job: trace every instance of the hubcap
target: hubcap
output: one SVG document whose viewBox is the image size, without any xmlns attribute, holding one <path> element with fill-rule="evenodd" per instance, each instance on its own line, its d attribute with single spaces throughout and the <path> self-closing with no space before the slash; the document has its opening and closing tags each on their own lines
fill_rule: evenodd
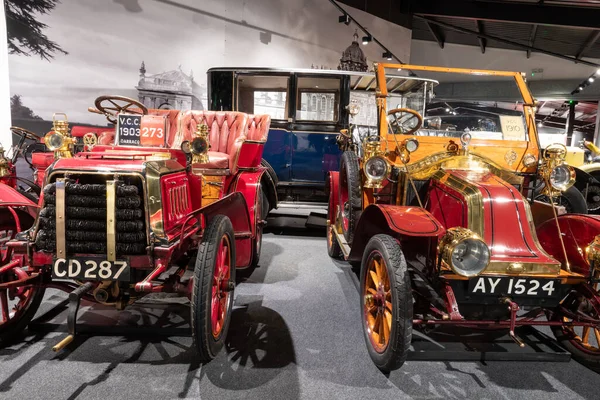
<svg viewBox="0 0 600 400">
<path fill-rule="evenodd" d="M 20 314 L 26 310 L 28 304 L 32 298 L 33 291 L 31 288 L 21 287 L 16 288 L 0 290 L 0 329 L 5 325 L 16 319 Z M 14 268 L 12 271 L 0 276 L 0 282 L 4 283 L 9 282 L 27 277 L 28 275 L 22 268 Z"/>
<path fill-rule="evenodd" d="M 227 235 L 223 235 L 220 242 L 219 247 L 217 251 L 216 264 L 214 268 L 211 303 L 211 315 L 212 333 L 215 338 L 219 338 L 226 320 L 229 309 L 229 302 L 234 286 L 230 274 L 231 256 L 229 239 Z"/>
<path fill-rule="evenodd" d="M 363 297 L 364 322 L 368 337 L 374 349 L 379 353 L 384 352 L 389 344 L 393 318 L 393 310 L 391 288 L 386 265 L 381 253 L 377 251 L 373 251 L 369 257 L 365 277 L 365 281 Z"/>
</svg>

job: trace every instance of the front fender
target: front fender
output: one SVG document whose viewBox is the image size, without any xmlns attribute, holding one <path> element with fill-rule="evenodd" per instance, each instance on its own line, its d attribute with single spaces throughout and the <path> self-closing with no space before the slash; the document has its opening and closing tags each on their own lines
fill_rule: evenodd
<svg viewBox="0 0 600 400">
<path fill-rule="evenodd" d="M 25 207 L 28 214 L 34 218 L 37 216 L 38 209 L 38 205 L 20 193 L 14 188 L 5 184 L 0 184 L 0 207 Z"/>
<path fill-rule="evenodd" d="M 590 173 L 600 171 L 600 162 L 592 162 L 594 163 L 586 164 L 585 164 L 576 168 L 576 170 L 580 170 L 589 174 L 592 174 Z"/>
<path fill-rule="evenodd" d="M 600 182 L 592 176 L 590 172 L 594 171 L 596 170 L 592 170 L 588 171 L 583 169 L 586 165 L 581 167 L 574 167 L 576 174 L 576 181 L 574 186 L 579 190 L 583 192 L 588 184 L 600 184 Z M 600 163 L 598 163 L 598 171 L 600 171 Z M 592 165 L 594 164 L 587 164 Z"/>
<path fill-rule="evenodd" d="M 594 239 L 596 235 L 600 234 L 600 216 L 595 215 L 575 214 L 566 214 L 558 217 L 561 235 L 564 242 L 568 260 L 572 271 L 586 276 L 589 275 L 589 265 L 586 258 L 585 249 Z M 555 219 L 552 218 L 539 225 L 537 229 L 537 234 L 539 241 L 546 252 L 565 265 L 565 258 L 560 241 Z"/>
<path fill-rule="evenodd" d="M 438 238 L 444 234 L 446 230 L 442 224 L 431 214 L 428 211 L 418 207 L 376 204 L 372 204 L 365 209 L 362 213 L 357 226 L 349 258 L 352 261 L 358 261 L 362 259 L 362 254 L 367 243 L 372 236 L 383 233 L 397 238 L 401 240 L 411 238 Z"/>
</svg>

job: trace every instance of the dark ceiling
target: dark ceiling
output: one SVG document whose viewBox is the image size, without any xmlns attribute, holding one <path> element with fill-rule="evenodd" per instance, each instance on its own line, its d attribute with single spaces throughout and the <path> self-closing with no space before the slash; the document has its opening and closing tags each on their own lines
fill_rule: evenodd
<svg viewBox="0 0 600 400">
<path fill-rule="evenodd" d="M 362 10 L 395 23 L 412 28 L 413 39 L 436 41 L 442 47 L 447 43 L 453 43 L 479 46 L 483 53 L 488 46 L 492 47 L 523 50 L 528 57 L 531 52 L 543 52 L 563 58 L 567 57 L 587 63 L 586 58 L 600 58 L 600 0 L 567 1 L 529 0 L 341 0 L 340 2 Z"/>
</svg>

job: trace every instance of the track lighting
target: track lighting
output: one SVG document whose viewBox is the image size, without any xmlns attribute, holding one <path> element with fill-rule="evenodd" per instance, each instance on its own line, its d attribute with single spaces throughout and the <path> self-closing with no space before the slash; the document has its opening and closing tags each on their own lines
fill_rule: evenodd
<svg viewBox="0 0 600 400">
<path fill-rule="evenodd" d="M 338 17 L 340 18 L 338 19 L 339 23 L 344 23 L 345 25 L 349 25 L 351 21 L 349 16 L 348 14 L 344 14 Z"/>
<path fill-rule="evenodd" d="M 392 53 L 388 51 L 384 51 L 382 55 L 382 57 L 388 60 L 389 61 L 390 61 L 394 58 L 393 57 Z"/>
<path fill-rule="evenodd" d="M 369 33 L 369 35 L 365 36 L 362 37 L 362 44 L 365 45 L 366 45 L 372 41 L 372 37 Z"/>
</svg>

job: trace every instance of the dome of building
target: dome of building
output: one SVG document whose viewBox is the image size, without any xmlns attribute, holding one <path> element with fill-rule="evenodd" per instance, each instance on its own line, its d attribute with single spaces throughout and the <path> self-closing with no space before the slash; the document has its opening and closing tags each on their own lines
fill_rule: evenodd
<svg viewBox="0 0 600 400">
<path fill-rule="evenodd" d="M 355 31 L 353 43 L 346 48 L 342 54 L 338 68 L 338 70 L 355 71 L 365 72 L 368 68 L 368 66 L 366 58 L 358 43 L 358 35 Z"/>
</svg>

